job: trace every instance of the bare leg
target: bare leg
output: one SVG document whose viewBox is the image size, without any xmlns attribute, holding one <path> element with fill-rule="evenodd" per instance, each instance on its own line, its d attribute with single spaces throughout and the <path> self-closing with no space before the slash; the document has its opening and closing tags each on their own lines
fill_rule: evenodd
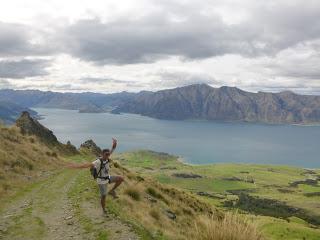
<svg viewBox="0 0 320 240">
<path fill-rule="evenodd" d="M 113 187 L 109 192 L 109 194 L 113 196 L 115 198 L 116 198 L 115 189 L 119 187 L 120 184 L 124 181 L 123 177 L 119 176 L 115 176 L 114 179 L 115 177 L 114 181 L 115 183 Z"/>
<path fill-rule="evenodd" d="M 106 196 L 101 196 L 101 206 L 103 210 L 103 212 L 107 211 L 105 209 L 105 204 Z"/>
</svg>

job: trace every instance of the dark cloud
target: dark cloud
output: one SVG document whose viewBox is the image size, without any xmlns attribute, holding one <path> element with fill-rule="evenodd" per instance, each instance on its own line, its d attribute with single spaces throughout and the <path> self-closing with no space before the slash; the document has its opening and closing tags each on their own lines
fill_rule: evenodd
<svg viewBox="0 0 320 240">
<path fill-rule="evenodd" d="M 320 13 L 320 3 L 313 1 L 306 5 L 301 1 L 285 1 L 274 4 L 257 4 L 252 8 L 249 17 L 245 21 L 231 25 L 227 24 L 216 14 L 202 14 L 198 7 L 193 10 L 192 4 L 188 7 L 175 4 L 163 5 L 159 12 L 132 20 L 123 19 L 105 23 L 99 19 L 81 20 L 65 28 L 59 37 L 65 52 L 84 60 L 93 62 L 97 64 L 119 64 L 146 63 L 171 56 L 179 56 L 186 59 L 200 59 L 229 54 L 237 54 L 247 57 L 253 57 L 276 54 L 282 50 L 304 42 L 320 38 L 320 21 L 316 21 Z M 211 5 L 208 1 L 202 10 Z"/>
<path fill-rule="evenodd" d="M 206 58 L 233 52 L 234 51 L 240 52 L 251 51 L 244 48 L 248 47 L 247 43 L 237 39 L 238 41 L 231 42 L 223 41 L 223 37 L 232 38 L 233 34 L 229 26 L 224 26 L 220 19 L 214 18 L 209 19 L 198 16 L 198 20 L 189 19 L 185 22 L 174 22 L 162 17 L 154 16 L 147 18 L 140 19 L 133 21 L 120 21 L 108 23 L 103 23 L 98 19 L 80 21 L 66 28 L 60 39 L 63 43 L 66 52 L 81 59 L 99 64 L 120 64 L 147 63 L 156 61 L 171 56 L 179 56 L 190 59 L 195 59 Z M 199 25 L 204 26 L 199 29 Z"/>
<path fill-rule="evenodd" d="M 42 43 L 33 41 L 36 37 L 46 37 L 43 33 L 34 31 L 33 27 L 21 24 L 16 24 L 10 23 L 0 22 L 0 57 L 8 57 L 27 56 L 31 56 L 48 55 L 54 52 L 52 47 L 48 41 L 48 39 L 44 40 Z"/>
<path fill-rule="evenodd" d="M 246 19 L 236 24 L 227 24 L 217 12 L 205 10 L 215 7 L 211 1 L 188 2 L 183 4 L 176 1 L 152 1 L 157 10 L 136 18 L 117 19 L 104 23 L 100 18 L 80 20 L 64 27 L 51 27 L 50 33 L 46 32 L 36 31 L 34 27 L 25 25 L 0 22 L 0 56 L 6 57 L 11 56 L 23 56 L 48 55 L 58 53 L 66 53 L 86 61 L 92 62 L 98 65 L 112 64 L 123 65 L 121 64 L 149 63 L 172 56 L 178 56 L 186 60 L 202 59 L 229 54 L 236 54 L 252 58 L 266 55 L 271 56 L 293 46 L 320 38 L 320 21 L 316 21 L 320 13 L 320 2 L 313 0 L 306 1 L 288 0 L 281 1 L 261 1 L 246 3 L 248 14 Z"/>
<path fill-rule="evenodd" d="M 287 61 L 276 62 L 267 64 L 264 66 L 269 69 L 273 72 L 272 75 L 275 76 L 283 76 L 289 78 L 294 78 L 302 80 L 318 80 L 320 84 L 320 54 L 318 53 L 314 53 L 314 54 L 298 58 L 296 58 L 292 57 L 288 59 L 284 59 Z"/>
<path fill-rule="evenodd" d="M 28 77 L 41 76 L 47 75 L 49 74 L 46 69 L 50 64 L 50 61 L 41 59 L 34 60 L 22 59 L 24 60 L 16 61 L 6 60 L 0 61 L 0 78 L 6 78 L 19 79 Z"/>
</svg>

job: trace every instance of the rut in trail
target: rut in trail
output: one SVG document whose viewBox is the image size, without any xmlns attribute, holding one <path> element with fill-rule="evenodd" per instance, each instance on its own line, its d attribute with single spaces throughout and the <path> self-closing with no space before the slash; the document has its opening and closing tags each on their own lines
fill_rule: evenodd
<svg viewBox="0 0 320 240">
<path fill-rule="evenodd" d="M 139 238 L 130 227 L 115 216 L 110 215 L 107 217 L 102 215 L 99 207 L 98 202 L 81 203 L 83 216 L 76 213 L 75 204 L 74 200 L 68 194 L 71 188 L 78 184 L 77 178 L 80 172 L 69 170 L 52 175 L 45 180 L 36 184 L 32 189 L 23 194 L 4 206 L 1 206 L 0 219 L 0 239 L 21 240 L 47 239 L 51 240 L 56 239 L 89 239 L 130 239 L 135 240 Z"/>
</svg>

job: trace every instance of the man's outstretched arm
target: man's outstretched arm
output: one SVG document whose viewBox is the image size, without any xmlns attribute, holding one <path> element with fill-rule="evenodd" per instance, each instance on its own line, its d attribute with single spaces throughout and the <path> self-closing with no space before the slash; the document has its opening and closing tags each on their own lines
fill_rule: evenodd
<svg viewBox="0 0 320 240">
<path fill-rule="evenodd" d="M 67 165 L 68 168 L 77 169 L 89 168 L 95 165 L 92 163 L 87 163 L 79 164 L 75 163 L 71 163 Z"/>
<path fill-rule="evenodd" d="M 111 147 L 110 156 L 116 148 L 117 146 L 117 140 L 114 138 L 112 138 L 112 149 Z"/>
</svg>

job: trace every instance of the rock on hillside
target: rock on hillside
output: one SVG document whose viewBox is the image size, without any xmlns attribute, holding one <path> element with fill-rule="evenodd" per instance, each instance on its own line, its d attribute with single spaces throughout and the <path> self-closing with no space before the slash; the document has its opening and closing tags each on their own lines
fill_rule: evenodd
<svg viewBox="0 0 320 240">
<path fill-rule="evenodd" d="M 59 143 L 57 138 L 53 133 L 52 131 L 40 124 L 37 120 L 33 119 L 27 111 L 23 111 L 25 112 L 22 112 L 20 117 L 16 120 L 16 125 L 21 129 L 21 133 L 24 134 L 34 135 L 38 136 L 41 140 L 48 144 L 50 144 L 55 145 Z"/>
<path fill-rule="evenodd" d="M 59 142 L 57 138 L 53 133 L 53 132 L 41 124 L 35 119 L 30 116 L 29 112 L 25 111 L 21 113 L 21 115 L 16 121 L 16 126 L 20 128 L 22 134 L 33 135 L 37 136 L 41 142 L 51 147 L 55 147 L 60 152 L 67 154 L 74 154 L 78 153 L 77 149 L 69 142 L 67 144 L 63 144 Z"/>
<path fill-rule="evenodd" d="M 54 145 L 59 144 L 59 143 L 56 137 L 53 133 L 52 131 L 40 124 L 37 120 L 33 119 L 27 111 L 23 111 L 21 115 L 16 121 L 16 125 L 21 129 L 22 134 L 36 135 L 37 136 L 43 141 L 48 144 L 50 144 Z"/>
<path fill-rule="evenodd" d="M 100 155 L 102 150 L 101 149 L 99 146 L 97 146 L 95 142 L 91 139 L 84 142 L 84 143 L 80 145 L 80 149 L 78 150 L 92 153 L 97 156 L 99 156 Z"/>
</svg>

